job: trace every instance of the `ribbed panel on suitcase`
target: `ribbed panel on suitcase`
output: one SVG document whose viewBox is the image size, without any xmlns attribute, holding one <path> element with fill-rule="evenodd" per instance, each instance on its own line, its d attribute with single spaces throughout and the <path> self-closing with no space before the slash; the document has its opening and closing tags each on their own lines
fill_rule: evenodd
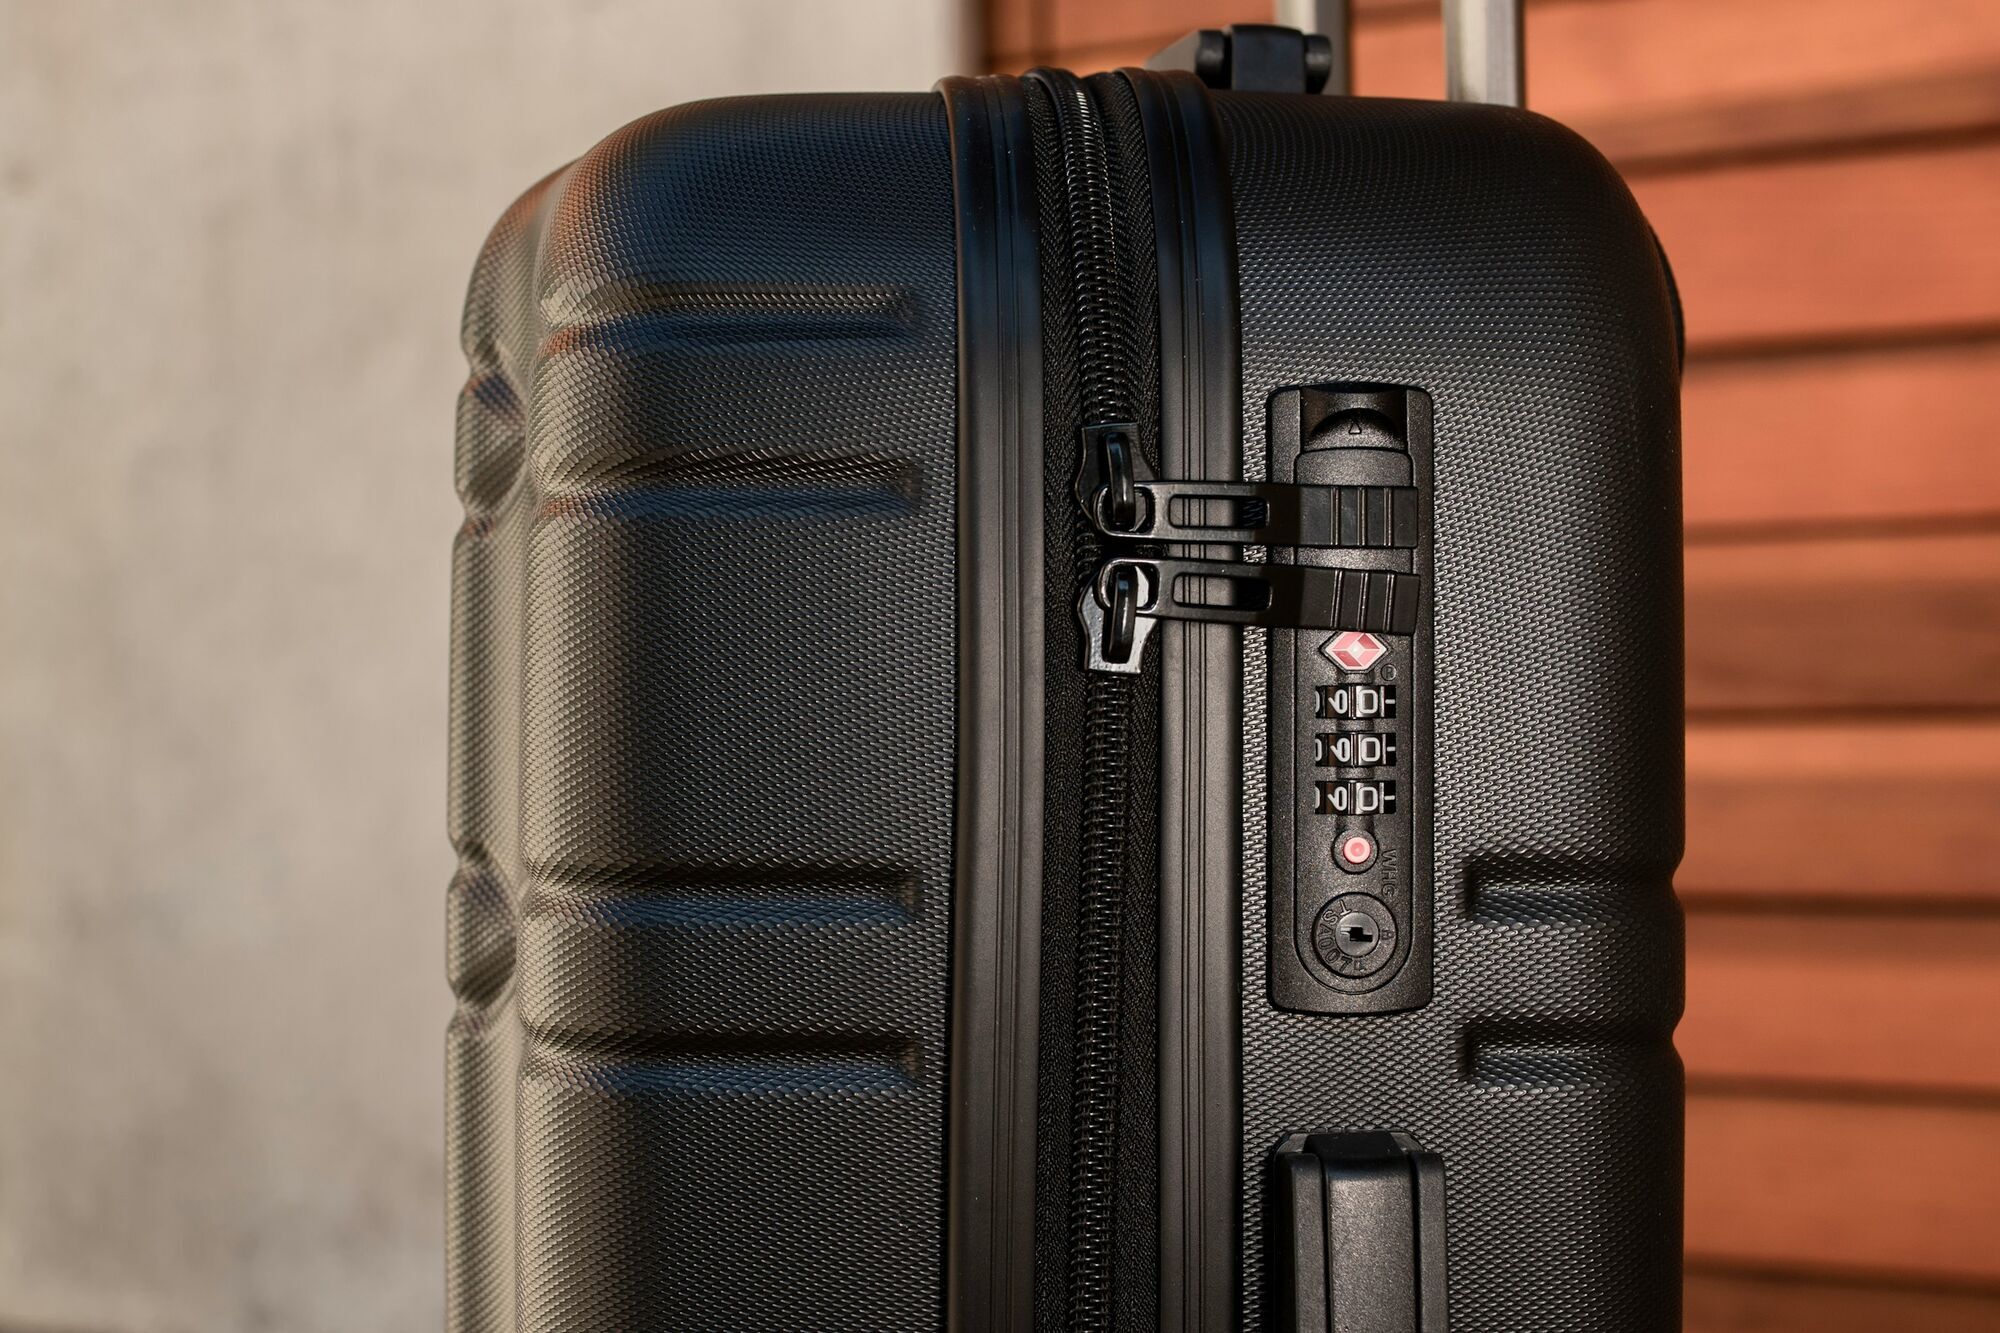
<svg viewBox="0 0 2000 1333">
<path fill-rule="evenodd" d="M 1681 938 L 1670 882 L 1681 828 L 1677 360 L 1670 280 L 1630 194 L 1581 138 L 1525 111 L 1205 88 L 1190 72 L 950 81 L 936 94 L 730 99 L 642 119 L 523 196 L 487 241 L 466 306 L 452 645 L 450 976 L 459 1002 L 448 1040 L 448 1302 L 451 1333 L 623 1333 L 627 1330 L 1350 1329 L 1361 1308 L 1423 1333 L 1667 1333 L 1678 1325 Z M 1281 49 L 1333 64 L 1326 44 L 1244 30 L 1188 47 L 1194 66 Z"/>
<path fill-rule="evenodd" d="M 451 971 L 460 1002 L 449 1040 L 449 1322 L 455 1333 L 753 1328 L 935 1329 L 940 1291 L 952 831 L 955 417 L 953 221 L 943 107 L 933 95 L 744 100 L 666 111 L 622 131 L 518 202 L 493 233 L 472 284 L 464 335 L 473 373 L 460 404 L 458 473 L 467 516 L 455 550 L 451 827 L 463 865 L 450 894 Z"/>
</svg>

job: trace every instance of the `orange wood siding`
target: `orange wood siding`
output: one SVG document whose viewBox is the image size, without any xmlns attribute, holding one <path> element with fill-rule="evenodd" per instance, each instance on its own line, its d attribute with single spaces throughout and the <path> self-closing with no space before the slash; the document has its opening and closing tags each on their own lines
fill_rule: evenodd
<svg viewBox="0 0 2000 1333">
<path fill-rule="evenodd" d="M 2000 513 L 2000 337 L 1944 342 L 1919 330 L 1902 345 L 1847 351 L 1818 348 L 1773 356 L 1700 357 L 1689 365 L 1684 385 L 1685 512 L 1691 534 L 1724 536 L 1723 529 L 1774 531 L 1905 520 L 1912 531 L 1932 530 L 1939 520 L 1984 521 Z M 1878 465 L 1891 447 L 1897 463 L 1892 469 Z M 1900 448 L 1901 441 L 1921 441 L 1920 447 Z"/>
<path fill-rule="evenodd" d="M 1687 1328 L 1693 1333 L 2000 1330 L 2000 0 L 1530 0 L 1529 104 L 1580 129 L 1622 167 L 1673 259 L 1687 308 L 1691 353 L 1685 385 L 1690 847 L 1678 882 L 1689 913 L 1689 1000 L 1679 1042 L 1690 1073 Z M 988 0 L 989 66 L 1007 71 L 1045 62 L 1088 71 L 1134 63 L 1190 28 L 1268 19 L 1269 5 L 1245 0 Z M 1356 85 L 1366 94 L 1432 97 L 1441 85 L 1440 37 L 1433 0 L 1357 0 Z"/>
</svg>

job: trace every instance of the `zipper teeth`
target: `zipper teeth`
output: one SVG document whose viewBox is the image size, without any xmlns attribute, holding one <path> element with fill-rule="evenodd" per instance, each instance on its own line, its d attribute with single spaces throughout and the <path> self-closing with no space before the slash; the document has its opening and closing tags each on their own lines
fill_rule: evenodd
<svg viewBox="0 0 2000 1333">
<path fill-rule="evenodd" d="M 1075 300 L 1081 407 L 1085 426 L 1129 419 L 1132 414 L 1122 362 L 1123 330 L 1120 315 L 1123 299 L 1106 139 L 1098 112 L 1081 80 L 1068 75 L 1051 89 L 1064 156 L 1064 172 L 1070 212 L 1069 242 L 1072 288 Z"/>
<path fill-rule="evenodd" d="M 1130 719 L 1135 684 L 1129 676 L 1089 672 L 1085 682 L 1081 882 L 1079 890 L 1068 1227 L 1068 1327 L 1080 1333 L 1111 1327 L 1126 877 Z M 1046 79 L 1063 151 L 1081 414 L 1086 426 L 1131 419 L 1133 411 L 1124 367 L 1126 300 L 1118 254 L 1107 137 L 1085 84 L 1070 74 L 1053 74 Z M 1080 508 L 1072 514 L 1078 586 L 1086 586 L 1105 550 L 1095 524 Z"/>
<path fill-rule="evenodd" d="M 1086 697 L 1085 718 L 1088 738 L 1084 755 L 1083 880 L 1080 898 L 1071 1153 L 1069 1320 L 1072 1330 L 1102 1330 L 1110 1326 L 1118 1112 L 1118 1090 L 1127 826 L 1125 775 L 1133 684 L 1129 676 L 1097 676 Z"/>
</svg>

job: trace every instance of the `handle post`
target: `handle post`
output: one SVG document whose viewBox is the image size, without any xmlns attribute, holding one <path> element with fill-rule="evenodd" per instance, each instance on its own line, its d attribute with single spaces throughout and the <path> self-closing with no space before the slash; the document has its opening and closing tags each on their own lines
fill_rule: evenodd
<svg viewBox="0 0 2000 1333">
<path fill-rule="evenodd" d="M 1449 100 L 1481 102 L 1519 107 L 1525 104 L 1525 60 L 1522 0 L 1443 0 L 1446 81 Z"/>
</svg>

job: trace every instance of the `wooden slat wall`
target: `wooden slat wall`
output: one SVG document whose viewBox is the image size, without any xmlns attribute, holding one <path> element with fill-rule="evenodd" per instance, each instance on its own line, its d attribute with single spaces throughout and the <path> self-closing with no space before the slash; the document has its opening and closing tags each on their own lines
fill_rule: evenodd
<svg viewBox="0 0 2000 1333">
<path fill-rule="evenodd" d="M 1689 847 L 1679 882 L 1689 917 L 1689 1001 L 1679 1040 L 1690 1078 L 1687 1327 L 1700 1333 L 2000 1330 L 2000 0 L 1530 0 L 1530 104 L 1579 128 L 1622 167 L 1673 258 L 1688 312 L 1685 463 L 1688 548 Z M 1267 19 L 1257 0 L 989 0 L 990 65 L 1005 71 L 1047 62 L 1087 70 L 1134 63 L 1189 28 Z M 1441 84 L 1440 39 L 1433 0 L 1358 0 L 1357 85 L 1369 95 L 1432 97 Z"/>
</svg>

